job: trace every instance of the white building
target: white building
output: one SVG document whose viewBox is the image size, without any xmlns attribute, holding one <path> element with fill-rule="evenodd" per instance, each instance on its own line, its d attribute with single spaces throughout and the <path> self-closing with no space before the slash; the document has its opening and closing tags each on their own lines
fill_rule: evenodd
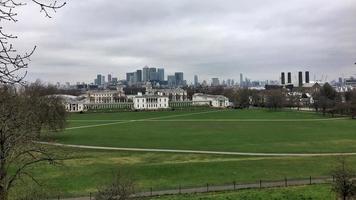
<svg viewBox="0 0 356 200">
<path fill-rule="evenodd" d="M 142 93 L 139 93 L 139 94 L 133 97 L 134 109 L 139 110 L 152 110 L 165 109 L 169 108 L 169 100 L 168 96 L 158 95 L 142 95 Z"/>
<path fill-rule="evenodd" d="M 99 91 L 101 90 L 97 91 L 89 91 L 87 94 L 88 100 L 89 98 L 90 103 L 113 103 L 118 101 L 118 99 L 125 96 L 123 92 L 124 91 L 106 90 Z"/>
<path fill-rule="evenodd" d="M 83 112 L 85 111 L 85 107 L 84 105 L 88 102 L 85 98 L 85 97 L 69 95 L 55 95 L 63 99 L 64 105 L 67 112 Z"/>
<path fill-rule="evenodd" d="M 197 93 L 193 95 L 193 105 L 207 105 L 218 108 L 225 108 L 229 106 L 230 105 L 229 100 L 227 97 L 220 95 L 209 95 L 207 94 Z"/>
</svg>

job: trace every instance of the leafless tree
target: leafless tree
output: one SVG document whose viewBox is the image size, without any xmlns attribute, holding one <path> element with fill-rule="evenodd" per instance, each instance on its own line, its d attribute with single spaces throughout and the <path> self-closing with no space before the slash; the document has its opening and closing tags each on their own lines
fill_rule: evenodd
<svg viewBox="0 0 356 200">
<path fill-rule="evenodd" d="M 31 50 L 27 53 L 23 54 L 19 54 L 16 49 L 13 45 L 11 41 L 18 37 L 4 31 L 4 22 L 10 22 L 15 23 L 18 21 L 17 16 L 17 8 L 22 6 L 26 6 L 27 2 L 20 0 L 0 0 L 0 61 L 0 83 L 6 84 L 23 83 L 23 80 L 27 73 L 27 68 L 30 61 L 30 57 L 35 52 L 36 46 Z M 40 12 L 43 12 L 46 17 L 51 18 L 52 13 L 56 12 L 56 11 L 64 6 L 66 2 L 59 3 L 55 0 L 47 0 L 46 2 L 42 2 L 39 0 L 27 0 L 28 2 L 33 3 L 39 6 Z"/>
<path fill-rule="evenodd" d="M 114 179 L 108 186 L 98 189 L 98 192 L 95 197 L 96 200 L 125 200 L 129 199 L 132 194 L 134 194 L 135 185 L 134 182 L 131 177 L 127 174 L 123 174 L 122 172 L 117 172 L 119 173 L 115 174 Z"/>
<path fill-rule="evenodd" d="M 336 193 L 337 194 L 339 199 L 345 200 L 352 199 L 355 197 L 356 193 L 356 183 L 354 179 L 355 175 L 356 175 L 354 170 L 348 166 L 345 156 L 338 159 L 338 164 L 336 167 L 332 172 L 332 174 L 335 179 L 335 180 L 332 185 L 332 191 Z"/>
<path fill-rule="evenodd" d="M 58 160 L 55 153 L 45 146 L 35 143 L 41 136 L 45 132 L 57 131 L 63 129 L 65 125 L 66 114 L 64 106 L 60 98 L 55 96 L 47 95 L 42 94 L 40 87 L 35 86 L 19 88 L 9 85 L 4 86 L 0 86 L 0 200 L 7 200 L 10 190 L 15 186 L 17 182 L 27 177 L 39 184 L 39 182 L 29 169 L 41 163 L 56 164 Z"/>
</svg>

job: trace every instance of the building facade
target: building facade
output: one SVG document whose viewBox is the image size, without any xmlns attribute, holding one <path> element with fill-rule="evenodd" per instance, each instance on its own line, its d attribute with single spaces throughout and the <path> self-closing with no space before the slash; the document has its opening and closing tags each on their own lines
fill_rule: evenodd
<svg viewBox="0 0 356 200">
<path fill-rule="evenodd" d="M 133 101 L 134 105 L 133 106 L 135 110 L 151 110 L 168 109 L 169 107 L 169 100 L 168 96 L 158 95 L 142 95 L 142 93 L 139 93 L 139 94 L 133 97 Z"/>
<path fill-rule="evenodd" d="M 193 95 L 193 105 L 202 105 L 200 106 L 206 105 L 217 108 L 225 108 L 229 106 L 230 105 L 229 100 L 227 97 L 220 95 L 211 95 L 199 93 L 197 93 Z"/>
</svg>

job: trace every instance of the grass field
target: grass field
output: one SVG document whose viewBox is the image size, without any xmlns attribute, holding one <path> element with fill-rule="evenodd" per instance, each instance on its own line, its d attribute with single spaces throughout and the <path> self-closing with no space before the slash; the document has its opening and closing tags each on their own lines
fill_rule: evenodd
<svg viewBox="0 0 356 200">
<path fill-rule="evenodd" d="M 203 200 L 201 199 L 208 200 L 261 200 L 271 199 L 276 200 L 335 200 L 335 194 L 331 192 L 330 187 L 325 185 L 315 185 L 311 186 L 307 186 L 284 188 L 269 189 L 255 190 L 244 190 L 236 192 L 215 193 L 192 195 L 167 196 L 163 197 L 153 198 L 150 200 Z"/>
<path fill-rule="evenodd" d="M 201 110 L 192 112 L 182 111 L 103 113 L 77 114 L 71 115 L 69 121 L 69 129 L 50 138 L 51 141 L 69 144 L 79 144 L 99 146 L 186 149 L 255 152 L 356 152 L 356 122 L 348 119 L 332 119 L 313 113 L 289 111 L 247 110 Z M 207 183 L 216 185 L 234 182 L 243 183 L 256 182 L 260 180 L 279 180 L 285 177 L 300 178 L 323 176 L 329 176 L 332 169 L 337 161 L 337 157 L 330 156 L 320 157 L 267 157 L 240 156 L 145 152 L 128 152 L 93 150 L 52 147 L 59 151 L 64 151 L 73 158 L 63 161 L 63 166 L 53 167 L 42 165 L 32 170 L 50 191 L 49 196 L 86 196 L 91 192 L 95 192 L 99 185 L 110 182 L 114 173 L 119 170 L 129 174 L 135 179 L 138 186 L 141 190 L 148 190 L 151 186 L 154 190 L 169 189 L 175 189 L 180 185 L 187 187 L 203 186 Z M 349 156 L 348 161 L 352 166 L 356 166 L 356 156 Z M 231 197 L 218 197 L 222 199 L 235 199 Z M 17 191 L 22 191 L 19 185 Z"/>
<path fill-rule="evenodd" d="M 53 139 L 59 143 L 114 147 L 152 148 L 163 149 L 200 150 L 242 152 L 308 153 L 331 152 L 356 152 L 356 121 L 348 119 L 335 119 L 327 118 L 315 113 L 288 111 L 248 110 L 224 110 L 226 111 L 164 112 L 144 112 L 97 114 L 76 114 L 71 116 L 70 127 L 75 129 L 68 129 Z"/>
</svg>

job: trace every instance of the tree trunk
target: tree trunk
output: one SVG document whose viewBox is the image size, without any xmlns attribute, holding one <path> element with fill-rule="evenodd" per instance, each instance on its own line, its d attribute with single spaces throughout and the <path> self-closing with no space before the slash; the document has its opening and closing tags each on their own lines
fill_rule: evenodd
<svg viewBox="0 0 356 200">
<path fill-rule="evenodd" d="M 8 200 L 8 194 L 5 188 L 1 187 L 0 190 L 0 200 Z"/>
</svg>

